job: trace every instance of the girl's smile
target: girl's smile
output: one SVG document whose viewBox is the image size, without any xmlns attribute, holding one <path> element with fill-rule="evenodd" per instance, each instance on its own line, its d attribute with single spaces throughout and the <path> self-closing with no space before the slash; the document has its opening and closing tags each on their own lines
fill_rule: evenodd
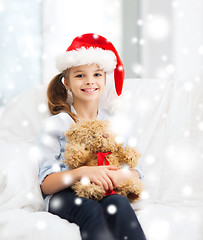
<svg viewBox="0 0 203 240">
<path fill-rule="evenodd" d="M 89 93 L 93 93 L 99 89 L 97 88 L 85 88 L 80 90 L 84 91 L 82 92 Z"/>
<path fill-rule="evenodd" d="M 95 64 L 87 65 L 89 64 L 85 65 L 82 65 L 74 67 L 71 68 L 69 72 L 68 79 L 66 79 L 65 84 L 66 84 L 66 88 L 72 91 L 73 99 L 73 101 L 77 99 L 77 101 L 98 101 L 99 97 L 103 91 L 104 88 L 106 84 L 106 73 L 98 67 L 99 66 Z"/>
</svg>

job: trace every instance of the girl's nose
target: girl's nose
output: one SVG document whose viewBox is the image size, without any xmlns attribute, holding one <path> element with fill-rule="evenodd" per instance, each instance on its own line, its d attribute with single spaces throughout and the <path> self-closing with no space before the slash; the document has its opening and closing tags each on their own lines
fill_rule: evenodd
<svg viewBox="0 0 203 240">
<path fill-rule="evenodd" d="M 94 84 L 94 81 L 91 76 L 87 76 L 86 79 L 86 83 L 87 85 L 91 85 Z"/>
</svg>

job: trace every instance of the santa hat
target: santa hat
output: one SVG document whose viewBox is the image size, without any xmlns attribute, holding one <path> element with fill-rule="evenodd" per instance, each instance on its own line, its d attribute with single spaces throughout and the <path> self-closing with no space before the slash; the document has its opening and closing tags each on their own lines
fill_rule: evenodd
<svg viewBox="0 0 203 240">
<path fill-rule="evenodd" d="M 114 72 L 115 87 L 118 96 L 121 94 L 123 85 L 124 77 L 124 67 L 122 62 L 113 44 L 103 37 L 95 34 L 89 33 L 91 34 L 86 34 L 76 37 L 66 51 L 66 53 L 61 54 L 56 57 L 56 66 L 57 70 L 61 72 L 68 68 L 76 66 L 96 63 L 104 72 L 109 73 Z"/>
</svg>

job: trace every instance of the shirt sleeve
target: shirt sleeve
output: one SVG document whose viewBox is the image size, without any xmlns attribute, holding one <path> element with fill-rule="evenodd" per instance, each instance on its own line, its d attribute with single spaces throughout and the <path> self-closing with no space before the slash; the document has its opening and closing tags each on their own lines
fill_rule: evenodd
<svg viewBox="0 0 203 240">
<path fill-rule="evenodd" d="M 138 163 L 134 169 L 138 172 L 141 180 L 145 179 L 144 178 L 144 174 L 143 169 L 141 164 L 142 158 L 139 158 L 138 161 Z M 128 140 L 133 137 L 131 133 L 129 134 L 125 134 L 125 136 L 123 136 L 123 138 L 124 146 L 128 145 L 129 140 L 128 142 Z"/>
<path fill-rule="evenodd" d="M 38 177 L 40 185 L 41 184 L 45 178 L 47 176 L 52 173 L 57 172 L 65 171 L 68 170 L 68 166 L 63 162 L 61 149 L 60 140 L 61 137 L 58 130 L 57 131 L 57 127 L 54 126 L 53 121 L 48 120 L 43 125 L 39 133 L 36 141 L 36 145 L 38 149 L 39 153 L 39 172 Z"/>
<path fill-rule="evenodd" d="M 139 174 L 141 180 L 142 179 L 144 178 L 144 175 L 142 167 L 140 163 L 138 162 L 137 166 L 134 168 Z"/>
</svg>

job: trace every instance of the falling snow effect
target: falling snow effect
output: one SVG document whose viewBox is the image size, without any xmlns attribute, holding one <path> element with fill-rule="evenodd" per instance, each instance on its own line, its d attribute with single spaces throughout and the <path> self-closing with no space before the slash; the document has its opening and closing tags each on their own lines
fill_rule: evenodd
<svg viewBox="0 0 203 240">
<path fill-rule="evenodd" d="M 78 197 L 78 198 L 75 199 L 75 204 L 77 205 L 81 205 L 82 203 L 82 199 Z"/>
<path fill-rule="evenodd" d="M 180 1 L 171 1 L 172 15 L 178 18 L 173 20 L 163 15 L 150 13 L 142 19 L 138 19 L 136 23 L 142 35 L 133 35 L 129 42 L 133 47 L 139 48 L 140 52 L 146 51 L 150 64 L 155 62 L 154 71 L 149 77 L 158 78 L 164 81 L 155 81 L 148 79 L 148 84 L 142 83 L 123 92 L 122 97 L 115 109 L 122 109 L 121 114 L 117 114 L 113 120 L 114 131 L 118 134 L 116 140 L 119 144 L 125 142 L 124 136 L 126 132 L 132 132 L 134 136 L 129 138 L 127 143 L 131 146 L 140 149 L 142 154 L 141 161 L 145 174 L 144 182 L 146 187 L 141 196 L 142 201 L 146 204 L 139 213 L 139 217 L 150 240 L 169 240 L 174 239 L 174 233 L 179 234 L 178 239 L 190 239 L 193 232 L 193 240 L 202 239 L 197 237 L 199 230 L 196 226 L 200 226 L 202 222 L 202 212 L 197 207 L 202 199 L 201 179 L 203 155 L 202 149 L 203 113 L 202 95 L 198 92 L 202 82 L 202 57 L 203 53 L 202 36 L 202 30 L 191 27 L 197 14 L 193 14 L 191 21 L 186 20 L 190 17 Z M 2 68 L 0 90 L 0 105 L 5 105 L 9 100 L 20 92 L 37 84 L 40 78 L 41 70 L 40 59 L 47 60 L 48 54 L 40 52 L 42 37 L 38 28 L 38 19 L 33 16 L 27 21 L 22 13 L 16 22 L 17 11 L 13 11 L 10 5 L 13 1 L 0 1 L 0 15 L 7 14 L 8 8 L 12 10 L 7 18 L 11 21 L 1 29 L 5 29 L 1 36 L 1 51 L 3 58 L 8 57 L 8 61 L 5 61 L 6 66 Z M 11 167 L 19 165 L 28 181 L 30 176 L 26 175 L 25 162 L 21 165 L 22 149 L 18 147 L 13 147 L 14 156 L 10 162 Z M 12 183 L 12 190 L 10 194 L 21 190 L 15 188 L 15 183 L 9 174 L 9 169 L 4 169 L 0 176 L 2 180 L 0 186 L 2 190 L 10 185 L 9 178 Z M 133 75 L 147 76 L 148 67 L 144 62 L 130 62 Z M 35 206 L 37 193 L 33 191 L 38 187 L 32 187 L 32 189 L 26 188 L 23 194 L 23 200 Z M 27 133 L 33 127 L 31 119 L 24 115 L 18 126 L 21 132 Z M 177 38 L 174 28 L 178 29 L 179 23 L 184 32 L 183 21 L 188 27 L 189 34 L 183 35 L 184 40 Z M 40 153 L 38 149 L 33 147 L 29 151 L 28 155 L 32 163 L 37 163 Z M 32 224 L 39 230 L 46 230 L 49 221 L 43 218 Z M 48 111 L 47 104 L 42 102 L 36 105 L 40 117 Z M 114 10 L 120 7 L 120 1 L 113 1 L 112 7 L 108 9 L 108 14 L 113 16 Z M 170 46 L 170 52 L 164 44 L 172 38 L 173 43 L 180 41 L 181 45 Z M 61 208 L 62 204 L 60 199 L 54 199 L 51 203 L 53 208 Z M 108 213 L 112 215 L 117 213 L 117 207 L 110 204 L 107 208 Z M 53 143 L 50 136 L 44 135 L 43 142 L 50 147 Z M 59 128 L 52 121 L 45 126 L 47 131 Z M 63 180 L 66 185 L 71 184 L 72 180 L 70 175 L 66 175 Z M 13 46 L 20 51 L 7 56 L 8 50 Z M 33 13 L 25 5 L 22 0 L 20 4 L 24 12 Z M 57 31 L 57 26 L 49 25 L 48 31 L 53 32 Z M 60 165 L 53 165 L 53 172 L 61 171 Z M 84 178 L 80 181 L 86 186 L 90 182 L 88 178 Z M 75 198 L 75 205 L 82 204 L 82 198 Z M 33 10 L 37 9 L 41 0 L 36 0 Z M 155 55 L 150 56 L 150 44 L 154 49 Z M 129 223 L 131 227 L 136 227 L 136 223 Z M 156 45 L 162 50 L 158 54 Z M 179 77 L 179 70 L 183 73 L 183 77 Z M 201 4 L 200 0 L 191 4 Z M 124 171 L 128 170 L 127 166 L 123 166 Z M 179 37 L 183 33 L 179 28 Z M 133 109 L 133 113 L 129 112 L 129 108 Z M 22 27 L 20 22 L 26 22 Z M 8 204 L 7 199 L 1 198 Z M 123 237 L 128 240 L 128 235 Z M 149 205 L 155 201 L 155 205 Z M 142 217 L 146 212 L 146 218 Z M 18 101 L 14 98 L 13 103 Z M 19 164 L 15 163 L 18 158 Z M 93 37 L 98 38 L 98 34 Z M 53 49 L 58 48 L 53 45 Z M 187 65 L 188 61 L 191 65 Z"/>
<path fill-rule="evenodd" d="M 80 181 L 83 186 L 86 186 L 90 184 L 90 179 L 87 177 L 82 177 Z"/>
<path fill-rule="evenodd" d="M 117 211 L 117 207 L 114 205 L 112 204 L 107 207 L 107 212 L 111 215 L 115 214 Z"/>
<path fill-rule="evenodd" d="M 37 228 L 41 230 L 47 229 L 46 228 L 46 222 L 42 220 L 41 220 L 37 222 Z"/>
<path fill-rule="evenodd" d="M 62 206 L 62 202 L 60 198 L 58 197 L 53 197 L 55 198 L 51 200 L 50 204 L 50 208 L 53 209 L 57 210 L 61 208 Z"/>
<path fill-rule="evenodd" d="M 147 34 L 151 39 L 157 40 L 161 40 L 165 38 L 169 35 L 170 29 L 170 25 L 169 21 L 166 17 L 162 16 L 152 16 L 151 14 L 150 18 L 146 24 L 146 28 Z"/>
<path fill-rule="evenodd" d="M 73 179 L 70 174 L 67 173 L 63 178 L 63 181 L 65 185 L 70 186 L 72 184 L 73 180 Z"/>
</svg>

